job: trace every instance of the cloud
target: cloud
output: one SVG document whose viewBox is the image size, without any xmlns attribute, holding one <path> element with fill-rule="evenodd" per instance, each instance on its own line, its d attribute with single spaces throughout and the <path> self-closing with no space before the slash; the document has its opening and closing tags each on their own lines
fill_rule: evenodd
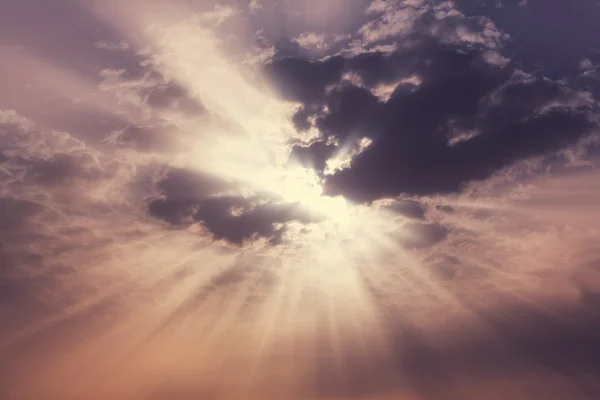
<svg viewBox="0 0 600 400">
<path fill-rule="evenodd" d="M 0 397 L 4 399 L 43 398 L 239 398 L 487 399 L 498 398 L 598 399 L 596 350 L 600 285 L 597 150 L 594 54 L 580 71 L 579 58 L 571 60 L 576 76 L 560 79 L 532 71 L 503 45 L 507 39 L 491 16 L 475 17 L 461 2 L 377 1 L 340 10 L 319 0 L 300 2 L 304 15 L 265 1 L 261 9 L 217 26 L 220 15 L 202 20 L 198 2 L 101 1 L 92 7 L 68 2 L 52 11 L 56 24 L 44 26 L 39 0 L 0 4 L 0 31 L 23 23 L 22 31 L 49 34 L 32 36 L 2 35 L 19 46 L 1 47 L 0 140 L 0 322 Z M 266 77 L 286 101 L 275 98 L 263 80 L 229 53 L 230 39 L 210 31 L 245 23 L 271 37 L 285 36 L 285 45 L 264 44 Z M 321 21 L 329 22 L 322 52 L 304 51 L 292 38 L 321 41 Z M 327 190 L 367 204 L 319 195 L 322 181 Z M 497 13 L 517 7 L 515 1 L 504 1 Z M 94 17 L 105 6 L 104 19 Z M 22 12 L 13 22 L 11 10 Z"/>
<path fill-rule="evenodd" d="M 255 205 L 252 200 L 239 197 L 217 197 L 219 198 L 206 199 L 199 204 L 194 219 L 202 222 L 205 227 L 211 232 L 216 239 L 225 239 L 237 245 L 260 238 L 265 238 L 273 245 L 281 243 L 286 224 L 293 221 L 297 221 L 306 224 L 319 221 L 323 219 L 312 215 L 299 204 L 263 204 Z"/>
<path fill-rule="evenodd" d="M 584 188 L 597 177 L 597 172 L 580 172 L 561 176 L 547 176 L 520 183 L 512 182 L 501 192 L 486 197 L 467 194 L 428 198 L 453 205 L 453 212 L 438 213 L 433 203 L 422 197 L 420 207 L 429 221 L 434 221 L 447 227 L 443 240 L 420 250 L 422 264 L 399 255 L 373 270 L 371 265 L 359 269 L 368 296 L 375 306 L 389 347 L 372 346 L 368 363 L 353 362 L 351 376 L 361 376 L 360 380 L 345 381 L 340 379 L 323 380 L 317 389 L 320 396 L 342 396 L 360 392 L 366 398 L 409 392 L 418 398 L 480 398 L 509 384 L 523 398 L 540 395 L 540 384 L 553 387 L 543 394 L 549 398 L 569 398 L 572 393 L 585 393 L 584 398 L 594 398 L 598 388 L 581 384 L 579 377 L 599 368 L 595 360 L 586 349 L 591 348 L 598 326 L 598 254 L 596 219 L 588 208 L 598 191 L 585 192 Z M 347 348 L 337 346 L 336 351 L 351 359 L 360 358 L 349 343 Z M 317 360 L 321 372 L 335 367 L 327 356 Z M 521 191 L 521 198 L 510 199 L 508 188 Z M 395 206 L 398 202 L 386 202 L 383 207 Z M 576 217 L 579 213 L 594 221 Z"/>
<path fill-rule="evenodd" d="M 9 129 L 15 129 L 23 131 L 28 131 L 34 128 L 35 124 L 30 120 L 24 117 L 19 115 L 15 110 L 0 110 L 0 126 L 2 126 L 3 132 L 3 136 L 10 136 L 10 133 Z"/>
<path fill-rule="evenodd" d="M 3 158 L 2 167 L 3 175 L 0 180 L 6 191 L 23 192 L 53 193 L 60 198 L 64 196 L 76 186 L 92 188 L 114 177 L 101 164 L 100 159 L 106 161 L 102 155 L 79 140 L 64 132 L 39 129 L 28 120 L 18 116 L 14 113 L 10 112 L 13 122 L 16 118 L 20 123 L 11 125 L 20 129 L 3 132 L 0 124 L 0 142 L 3 142 Z M 68 202 L 66 198 L 62 200 Z"/>
<path fill-rule="evenodd" d="M 418 220 L 425 220 L 425 216 L 426 208 L 419 202 L 414 200 L 386 199 L 379 203 L 380 206 L 392 211 L 397 214 L 410 218 Z"/>
<path fill-rule="evenodd" d="M 406 36 L 414 30 L 416 22 L 428 9 L 424 1 L 419 0 L 403 1 L 384 1 L 376 0 L 371 3 L 367 10 L 367 14 L 381 14 L 377 19 L 368 22 L 360 28 L 358 32 L 362 35 L 362 39 L 367 43 L 371 43 L 381 41 L 393 37 Z"/>
<path fill-rule="evenodd" d="M 580 61 L 579 66 L 580 70 L 584 71 L 584 72 L 593 68 L 594 67 L 592 61 L 586 58 L 585 58 Z"/>
<path fill-rule="evenodd" d="M 199 223 L 217 240 L 223 239 L 239 246 L 249 243 L 255 240 L 266 239 L 274 245 L 280 243 L 287 224 L 293 221 L 308 224 L 321 221 L 324 217 L 312 214 L 300 204 L 283 202 L 275 196 L 266 193 L 248 196 L 227 194 L 236 187 L 234 183 L 197 172 L 184 170 L 174 170 L 167 173 L 157 184 L 161 197 L 150 202 L 148 208 L 150 215 L 164 220 L 175 226 L 188 226 Z"/>
<path fill-rule="evenodd" d="M 124 69 L 104 69 L 99 74 L 101 81 L 99 85 L 100 90 L 115 96 L 119 103 L 131 105 L 140 109 L 143 119 L 151 118 L 153 113 L 158 113 L 168 120 L 170 114 L 177 114 L 189 117 L 200 115 L 206 111 L 197 98 L 193 96 L 177 82 L 171 78 L 165 76 L 161 69 L 150 60 L 143 60 L 140 70 L 131 72 Z"/>
<path fill-rule="evenodd" d="M 326 47 L 325 40 L 325 35 L 312 32 L 310 33 L 304 33 L 295 39 L 294 40 L 302 47 L 314 47 L 318 49 L 323 49 Z"/>
<path fill-rule="evenodd" d="M 303 32 L 302 34 L 291 40 L 296 43 L 302 48 L 310 51 L 325 52 L 331 47 L 341 42 L 348 40 L 352 36 L 348 34 L 337 34 L 331 35 L 321 34 L 314 32 Z"/>
<path fill-rule="evenodd" d="M 212 11 L 203 12 L 198 15 L 200 21 L 208 22 L 216 26 L 220 25 L 227 20 L 234 17 L 241 12 L 232 6 L 216 4 Z"/>
<path fill-rule="evenodd" d="M 315 61 L 293 58 L 271 62 L 267 67 L 287 98 L 302 102 L 303 107 L 296 116 L 296 125 L 305 129 L 310 128 L 312 117 L 323 138 L 336 141 L 342 147 L 358 136 L 370 138 L 372 144 L 352 160 L 351 167 L 338 171 L 326 179 L 326 191 L 331 194 L 341 194 L 361 202 L 402 194 L 428 194 L 458 191 L 466 182 L 488 178 L 495 172 L 520 160 L 552 153 L 575 143 L 594 130 L 595 101 L 590 93 L 571 88 L 567 83 L 525 73 L 514 63 L 494 52 L 501 35 L 487 19 L 466 19 L 459 13 L 449 13 L 449 2 L 442 19 L 410 19 L 416 25 L 405 32 L 409 46 L 389 54 L 375 52 L 342 57 L 338 56 Z M 379 87 L 393 83 L 397 85 L 387 97 L 380 97 Z M 349 75 L 354 77 L 348 81 L 341 78 Z M 437 7 L 438 17 L 443 5 Z M 415 7 L 412 3 L 401 7 Z"/>
<path fill-rule="evenodd" d="M 148 207 L 150 214 L 154 216 L 165 220 L 173 224 L 180 224 L 186 221 L 189 223 L 193 221 L 192 217 L 201 201 L 224 192 L 232 187 L 228 182 L 215 177 L 197 172 L 178 169 L 167 171 L 156 183 L 156 187 L 162 198 L 152 200 Z"/>
<path fill-rule="evenodd" d="M 279 91 L 286 99 L 303 102 L 308 104 L 321 100 L 325 93 L 325 86 L 336 83 L 340 79 L 343 67 L 344 60 L 339 57 L 334 57 L 325 62 L 311 61 L 303 59 L 291 58 L 285 58 L 271 63 L 266 66 L 266 74 L 273 79 L 278 87 Z"/>
<path fill-rule="evenodd" d="M 2 291 L 0 313 L 12 322 L 0 331 L 0 347 L 6 346 L 6 338 L 26 328 L 35 318 L 40 320 L 64 310 L 65 303 L 79 295 L 75 282 L 81 279 L 75 260 L 84 252 L 88 260 L 100 262 L 103 253 L 109 250 L 114 235 L 98 235 L 96 230 L 102 225 L 100 216 L 110 220 L 110 213 L 124 203 L 124 190 L 131 177 L 131 170 L 127 166 L 89 146 L 67 133 L 43 128 L 13 111 L 2 111 L 0 126 L 3 159 L 0 168 L 0 202 L 1 238 L 0 255 Z M 12 307 L 15 311 L 5 311 L 8 306 Z"/>
</svg>

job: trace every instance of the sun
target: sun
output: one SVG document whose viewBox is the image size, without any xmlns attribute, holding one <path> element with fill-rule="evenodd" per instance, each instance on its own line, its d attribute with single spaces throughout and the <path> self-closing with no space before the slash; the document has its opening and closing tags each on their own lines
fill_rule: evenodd
<svg viewBox="0 0 600 400">
<path fill-rule="evenodd" d="M 273 184 L 274 192 L 286 202 L 294 203 L 298 203 L 305 207 L 310 211 L 327 217 L 337 221 L 342 222 L 349 217 L 350 207 L 347 201 L 341 196 L 331 197 L 323 194 L 323 190 L 322 181 L 313 169 L 298 166 L 296 167 L 283 168 L 272 178 Z"/>
</svg>

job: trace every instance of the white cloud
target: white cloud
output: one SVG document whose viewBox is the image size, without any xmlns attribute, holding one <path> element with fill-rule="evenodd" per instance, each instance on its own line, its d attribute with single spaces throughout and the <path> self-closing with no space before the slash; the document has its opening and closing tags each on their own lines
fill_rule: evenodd
<svg viewBox="0 0 600 400">
<path fill-rule="evenodd" d="M 360 54 L 369 53 L 392 53 L 398 50 L 399 46 L 397 43 L 387 44 L 378 44 L 374 46 L 365 46 L 365 43 L 361 40 L 352 40 L 348 46 L 340 51 L 339 54 L 347 56 L 355 56 Z"/>
<path fill-rule="evenodd" d="M 246 64 L 252 67 L 259 67 L 267 63 L 272 60 L 276 53 L 276 49 L 274 45 L 264 47 L 254 46 L 252 50 L 244 55 L 242 62 L 244 64 Z"/>
<path fill-rule="evenodd" d="M 237 9 L 228 5 L 224 5 L 216 4 L 212 11 L 208 11 L 203 13 L 199 13 L 197 16 L 201 22 L 207 22 L 213 24 L 217 26 L 221 24 L 227 20 L 232 18 L 240 14 L 240 10 Z"/>
<path fill-rule="evenodd" d="M 383 12 L 383 14 L 375 20 L 368 22 L 357 31 L 362 37 L 365 43 L 371 43 L 384 40 L 393 37 L 397 38 L 407 35 L 413 31 L 417 19 L 428 11 L 428 7 L 423 5 L 424 2 L 415 0 L 410 2 L 389 2 L 376 1 L 371 5 L 376 12 Z"/>
<path fill-rule="evenodd" d="M 3 125 L 14 126 L 20 130 L 28 131 L 34 128 L 35 126 L 34 122 L 20 115 L 14 110 L 4 110 L 0 109 L 0 133 Z"/>
<path fill-rule="evenodd" d="M 301 47 L 308 50 L 316 50 L 322 52 L 328 49 L 333 45 L 342 41 L 350 39 L 351 35 L 345 34 L 321 34 L 314 32 L 304 32 L 297 37 L 292 40 L 298 44 Z"/>
<path fill-rule="evenodd" d="M 442 20 L 449 17 L 464 17 L 464 14 L 457 9 L 453 1 L 444 1 L 434 6 L 434 14 L 437 20 Z"/>
<path fill-rule="evenodd" d="M 593 65 L 592 61 L 587 58 L 583 58 L 580 62 L 579 67 L 580 70 L 585 71 L 589 70 L 594 68 L 594 63 Z"/>
<path fill-rule="evenodd" d="M 372 139 L 365 137 L 363 137 L 350 144 L 346 145 L 338 150 L 335 155 L 326 161 L 326 167 L 324 171 L 326 175 L 331 175 L 337 172 L 351 167 L 352 159 L 363 152 L 372 144 Z"/>
<path fill-rule="evenodd" d="M 489 49 L 496 49 L 501 47 L 503 41 L 507 39 L 508 35 L 500 31 L 490 19 L 484 17 L 470 18 L 466 18 L 460 17 L 459 23 L 452 25 L 452 30 L 448 30 L 448 25 L 442 25 L 434 27 L 434 31 L 443 43 L 477 44 L 482 45 Z M 443 24 L 443 20 L 440 22 Z"/>
<path fill-rule="evenodd" d="M 327 47 L 326 38 L 324 34 L 318 34 L 314 32 L 305 32 L 293 40 L 298 43 L 302 47 L 309 48 L 313 47 L 322 50 Z"/>
<path fill-rule="evenodd" d="M 456 8 L 456 4 L 451 1 L 446 1 L 433 5 L 421 0 L 391 1 L 376 0 L 371 3 L 366 12 L 372 18 L 357 31 L 362 40 L 354 40 L 350 46 L 355 54 L 362 52 L 371 44 L 393 40 L 393 43 L 384 43 L 389 46 L 397 46 L 406 37 L 415 32 L 420 19 L 426 14 L 431 13 L 435 19 L 432 23 L 422 26 L 430 34 L 436 36 L 444 43 L 480 44 L 492 49 L 500 47 L 503 40 L 507 39 L 508 35 L 500 31 L 490 19 L 483 17 L 476 17 L 468 18 Z"/>
<path fill-rule="evenodd" d="M 501 67 L 505 66 L 506 64 L 510 62 L 510 59 L 503 56 L 499 53 L 495 51 L 487 51 L 483 53 L 483 57 L 485 61 L 492 65 L 493 65 Z"/>
<path fill-rule="evenodd" d="M 371 91 L 380 101 L 384 102 L 388 101 L 395 90 L 401 87 L 409 92 L 411 92 L 416 89 L 421 85 L 422 81 L 420 77 L 415 75 L 409 77 L 401 79 L 395 82 L 387 84 L 381 84 L 371 89 Z"/>
</svg>

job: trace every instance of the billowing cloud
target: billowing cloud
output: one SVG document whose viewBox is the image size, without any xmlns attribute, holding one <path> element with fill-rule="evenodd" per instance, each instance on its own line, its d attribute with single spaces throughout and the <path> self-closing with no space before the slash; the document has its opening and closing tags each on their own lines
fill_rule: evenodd
<svg viewBox="0 0 600 400">
<path fill-rule="evenodd" d="M 573 2 L 573 16 L 559 2 L 378 0 L 273 2 L 267 1 L 65 1 L 50 10 L 43 0 L 0 3 L 0 302 L 0 398 L 5 399 L 339 399 L 597 399 L 600 274 L 597 103 L 599 83 L 594 40 L 584 33 L 595 17 L 592 2 Z M 552 47 L 532 46 L 530 40 L 544 41 L 532 21 L 557 26 Z"/>
<path fill-rule="evenodd" d="M 495 51 L 502 35 L 488 19 L 467 19 L 447 2 L 432 9 L 418 2 L 402 3 L 397 7 L 390 3 L 374 2 L 369 11 L 388 13 L 424 6 L 423 15 L 407 18 L 412 25 L 401 32 L 407 47 L 388 54 L 377 51 L 351 56 L 338 56 L 314 61 L 290 58 L 272 62 L 267 68 L 287 95 L 303 104 L 296 117 L 300 128 L 309 128 L 311 115 L 324 140 L 335 139 L 342 147 L 358 136 L 369 138 L 373 143 L 353 159 L 351 168 L 338 171 L 326 180 L 326 188 L 330 194 L 341 194 L 361 201 L 405 194 L 426 194 L 458 191 L 466 182 L 489 178 L 493 173 L 522 159 L 548 154 L 575 143 L 595 130 L 596 103 L 591 93 L 542 76 L 525 72 Z M 380 95 L 382 85 L 396 85 L 385 98 Z M 387 34 L 376 40 L 387 38 Z"/>
</svg>

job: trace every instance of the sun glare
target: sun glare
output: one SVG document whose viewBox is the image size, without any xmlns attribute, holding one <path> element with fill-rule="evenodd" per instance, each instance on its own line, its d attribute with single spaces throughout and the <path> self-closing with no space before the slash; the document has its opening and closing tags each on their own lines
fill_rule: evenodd
<svg viewBox="0 0 600 400">
<path fill-rule="evenodd" d="M 177 160 L 182 166 L 194 168 L 204 173 L 238 183 L 240 194 L 271 193 L 273 202 L 297 203 L 316 216 L 321 216 L 338 226 L 346 226 L 360 219 L 361 207 L 349 204 L 343 197 L 330 197 L 323 194 L 322 179 L 315 170 L 295 160 L 290 160 L 290 145 L 302 139 L 291 120 L 298 106 L 282 100 L 271 91 L 268 84 L 257 84 L 247 79 L 248 70 L 241 74 L 239 67 L 226 56 L 217 45 L 218 41 L 212 31 L 193 19 L 171 24 L 150 12 L 149 17 L 154 28 L 148 32 L 157 63 L 191 93 L 202 94 L 201 102 L 211 115 L 211 125 L 204 131 L 198 131 L 190 152 Z M 337 156 L 339 163 L 333 167 L 340 169 L 346 167 L 351 157 L 368 145 L 364 138 Z M 182 121 L 188 131 L 195 131 L 199 125 L 197 120 Z M 190 45 L 197 51 L 189 52 Z"/>
<path fill-rule="evenodd" d="M 323 195 L 323 188 L 319 178 L 313 169 L 298 167 L 296 168 L 282 169 L 281 184 L 277 186 L 275 192 L 288 202 L 297 202 L 316 213 L 321 214 L 340 222 L 348 218 L 349 206 L 344 198 L 340 196 L 332 197 Z"/>
<path fill-rule="evenodd" d="M 273 194 L 273 201 L 281 201 L 287 203 L 298 203 L 313 213 L 341 222 L 349 218 L 350 206 L 342 196 L 332 197 L 323 194 L 322 180 L 314 170 L 294 163 L 290 165 L 287 161 L 288 150 L 282 144 L 270 137 L 260 139 L 248 133 L 248 136 L 236 137 L 221 137 L 208 143 L 204 141 L 198 149 L 196 165 L 203 171 L 242 183 L 248 190 L 252 191 Z M 208 147 L 209 152 L 205 151 Z"/>
</svg>

